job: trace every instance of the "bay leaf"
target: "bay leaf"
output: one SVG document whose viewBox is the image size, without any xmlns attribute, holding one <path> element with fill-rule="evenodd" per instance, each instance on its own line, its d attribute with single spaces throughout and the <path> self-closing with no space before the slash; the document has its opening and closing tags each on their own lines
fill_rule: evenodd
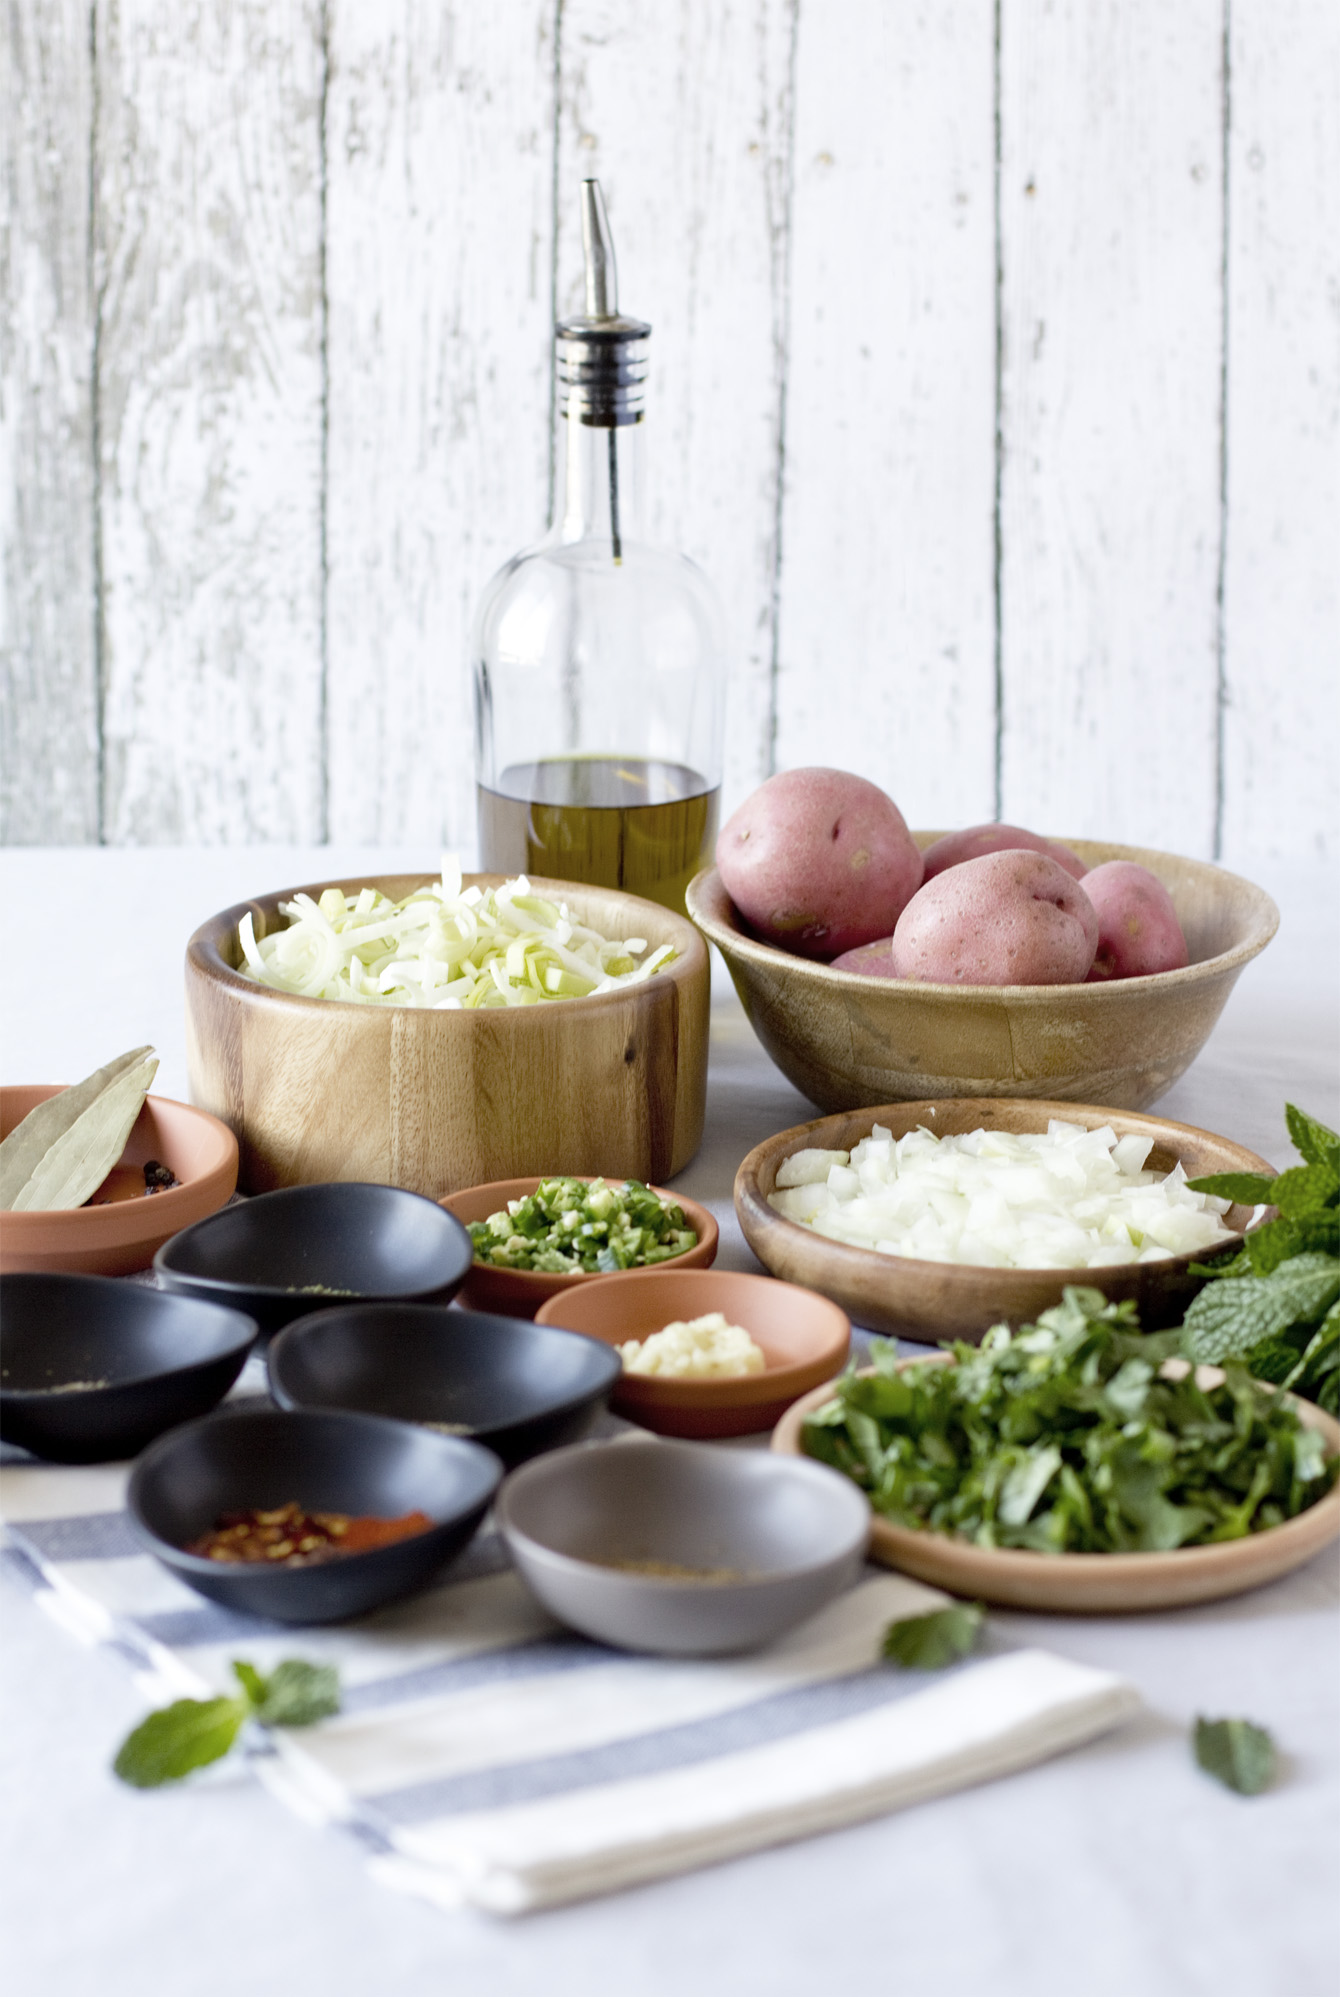
<svg viewBox="0 0 1340 1997">
<path fill-rule="evenodd" d="M 12 1211 L 45 1211 L 78 1208 L 88 1199 L 119 1160 L 159 1064 L 155 1056 L 115 1077 L 42 1158 L 14 1201 Z"/>
<path fill-rule="evenodd" d="M 118 1076 L 142 1063 L 154 1050 L 145 1045 L 122 1054 L 81 1081 L 36 1105 L 0 1144 L 0 1211 L 13 1210 L 19 1193 L 52 1145 L 60 1139 Z"/>
</svg>

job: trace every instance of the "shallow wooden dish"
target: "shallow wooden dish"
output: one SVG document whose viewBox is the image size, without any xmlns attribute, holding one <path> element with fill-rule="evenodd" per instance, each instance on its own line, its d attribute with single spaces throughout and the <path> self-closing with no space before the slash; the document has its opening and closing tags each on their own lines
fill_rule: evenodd
<svg viewBox="0 0 1340 1997">
<path fill-rule="evenodd" d="M 235 1190 L 239 1151 L 233 1132 L 216 1118 L 191 1106 L 151 1095 L 145 1101 L 118 1164 L 91 1198 L 94 1202 L 76 1209 L 0 1214 L 0 1273 L 47 1272 L 116 1276 L 149 1268 L 157 1249 L 178 1231 L 224 1206 Z M 0 1136 L 5 1136 L 39 1103 L 58 1093 L 60 1084 L 0 1088 Z M 153 1159 L 168 1166 L 180 1184 L 147 1197 L 144 1191 L 143 1165 Z"/>
<path fill-rule="evenodd" d="M 1089 867 L 1114 859 L 1133 860 L 1156 874 L 1168 889 L 1186 934 L 1191 961 L 1184 970 L 1096 985 L 984 987 L 913 983 L 861 976 L 794 956 L 754 939 L 743 926 L 714 868 L 695 877 L 685 897 L 692 920 L 722 952 L 754 1032 L 773 1061 L 809 1099 L 828 1112 L 891 1101 L 953 1096 L 1042 1097 L 1142 1109 L 1164 1095 L 1203 1047 L 1242 968 L 1267 945 L 1278 926 L 1278 909 L 1265 891 L 1214 865 L 1137 847 L 1081 840 L 1065 841 Z M 923 848 L 942 834 L 932 831 L 914 834 Z"/>
<path fill-rule="evenodd" d="M 625 993 L 515 1008 L 453 1011 L 362 1005 L 279 994 L 239 974 L 238 922 L 250 909 L 258 938 L 284 923 L 277 906 L 301 891 L 317 898 L 328 885 L 355 893 L 370 884 L 399 899 L 432 878 L 426 874 L 321 883 L 267 895 L 216 914 L 191 937 L 186 960 L 188 1067 L 192 1097 L 236 1130 L 241 1152 L 239 1183 L 248 1194 L 306 1182 L 352 1179 L 394 1184 L 435 1198 L 455 1188 L 541 1170 L 665 1179 L 686 1166 L 701 1142 L 705 1104 L 710 977 L 706 947 L 691 923 L 656 904 L 611 890 L 538 879 L 533 886 L 606 934 L 674 944 L 676 961 Z M 499 885 L 503 875 L 474 874 L 465 884 Z"/>
<path fill-rule="evenodd" d="M 587 1287 L 596 1282 L 621 1280 L 637 1271 L 620 1272 L 615 1278 L 584 1272 L 569 1275 L 510 1269 L 474 1262 L 457 1296 L 466 1308 L 531 1319 L 550 1298 Z M 470 1187 L 442 1198 L 440 1204 L 465 1225 L 485 1220 L 511 1202 L 531 1195 L 544 1178 L 560 1175 L 550 1172 Z M 674 1269 L 707 1268 L 715 1259 L 719 1244 L 719 1228 L 709 1209 L 673 1190 L 653 1185 L 649 1188 L 661 1199 L 675 1201 L 698 1236 L 695 1246 L 673 1260 Z M 602 1176 L 615 1185 L 623 1181 L 605 1173 L 569 1176 Z M 546 1322 L 564 1323 L 563 1319 L 550 1319 Z"/>
<path fill-rule="evenodd" d="M 1291 1572 L 1340 1537 L 1340 1483 L 1313 1507 L 1282 1525 L 1239 1541 L 1159 1552 L 1127 1554 L 1041 1554 L 1015 1549 L 985 1549 L 942 1533 L 905 1528 L 871 1514 L 870 1556 L 882 1563 L 960 1596 L 1013 1607 L 1072 1614 L 1102 1614 L 1182 1607 L 1241 1593 Z M 805 1417 L 832 1396 L 832 1380 L 799 1400 L 780 1420 L 770 1446 L 779 1453 L 804 1456 L 800 1435 Z M 1302 1422 L 1322 1432 L 1329 1452 L 1340 1450 L 1340 1424 L 1313 1404 L 1300 1400 L 1295 1403 Z M 948 1355 L 937 1354 L 904 1363 L 952 1363 Z"/>
<path fill-rule="evenodd" d="M 782 1160 L 801 1147 L 850 1150 L 879 1122 L 898 1138 L 922 1124 L 940 1136 L 984 1127 L 1023 1132 L 1044 1131 L 1053 1116 L 1094 1129 L 1110 1124 L 1118 1136 L 1139 1135 L 1154 1139 L 1147 1169 L 1170 1171 L 1180 1157 L 1189 1178 L 1232 1170 L 1274 1174 L 1267 1161 L 1224 1138 L 1175 1122 L 1075 1103 L 956 1098 L 937 1102 L 895 1103 L 817 1120 L 780 1133 L 750 1152 L 737 1171 L 734 1198 L 742 1231 L 758 1259 L 775 1275 L 804 1284 L 837 1301 L 861 1326 L 928 1343 L 951 1339 L 977 1341 L 994 1322 L 1027 1322 L 1060 1300 L 1066 1284 L 1087 1284 L 1114 1300 L 1134 1299 L 1145 1331 L 1180 1321 L 1186 1305 L 1202 1283 L 1187 1272 L 1201 1253 L 1093 1269 L 1010 1270 L 914 1260 L 848 1246 L 784 1218 L 767 1204 Z M 1245 1229 L 1253 1210 L 1235 1206 L 1223 1217 L 1226 1226 Z"/>
<path fill-rule="evenodd" d="M 541 1308 L 537 1321 L 584 1333 L 609 1345 L 644 1339 L 673 1321 L 687 1321 L 717 1310 L 748 1331 L 767 1359 L 765 1371 L 720 1379 L 694 1380 L 623 1373 L 610 1393 L 612 1411 L 660 1434 L 706 1439 L 769 1430 L 790 1403 L 843 1365 L 850 1345 L 850 1323 L 843 1310 L 815 1292 L 748 1273 L 683 1268 L 677 1263 L 590 1281 L 584 1288 L 555 1296 Z"/>
</svg>

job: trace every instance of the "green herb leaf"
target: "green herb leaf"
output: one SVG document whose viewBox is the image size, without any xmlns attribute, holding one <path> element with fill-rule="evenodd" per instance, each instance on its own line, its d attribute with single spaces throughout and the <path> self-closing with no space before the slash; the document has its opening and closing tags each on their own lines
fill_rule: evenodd
<svg viewBox="0 0 1340 1997">
<path fill-rule="evenodd" d="M 1197 1363 L 1212 1363 L 1245 1355 L 1265 1340 L 1276 1338 L 1297 1324 L 1316 1324 L 1340 1296 L 1340 1261 L 1319 1252 L 1292 1257 L 1266 1277 L 1238 1277 L 1210 1284 L 1194 1298 L 1185 1315 L 1183 1348 L 1187 1357 Z"/>
<path fill-rule="evenodd" d="M 1269 1785 L 1275 1769 L 1275 1747 L 1269 1732 L 1242 1718 L 1210 1720 L 1197 1716 L 1194 1730 L 1194 1751 L 1197 1762 L 1204 1771 L 1229 1788 L 1244 1795 L 1257 1795 Z"/>
<path fill-rule="evenodd" d="M 231 1667 L 253 1711 L 259 1708 L 265 1698 L 265 1681 L 257 1668 L 245 1660 L 233 1660 Z"/>
<path fill-rule="evenodd" d="M 1283 1216 L 1298 1218 L 1334 1207 L 1340 1197 L 1340 1171 L 1327 1163 L 1293 1168 L 1281 1174 L 1272 1183 L 1271 1202 Z"/>
<path fill-rule="evenodd" d="M 968 1655 L 975 1646 L 984 1618 L 984 1609 L 980 1603 L 958 1603 L 922 1616 L 899 1619 L 889 1624 L 883 1639 L 882 1654 L 904 1668 L 924 1670 L 942 1669 Z"/>
<path fill-rule="evenodd" d="M 279 1663 L 267 1679 L 262 1681 L 263 1695 L 256 1709 L 256 1717 L 262 1724 L 289 1727 L 305 1727 L 340 1710 L 339 1671 L 333 1666 L 316 1666 L 299 1659 L 287 1659 Z"/>
<path fill-rule="evenodd" d="M 1248 1173 L 1224 1173 L 1204 1176 L 1187 1182 L 1190 1190 L 1229 1200 L 1248 1207 L 1276 1204 L 1274 1197 L 1275 1177 Z"/>
<path fill-rule="evenodd" d="M 1292 1104 L 1286 1104 L 1285 1112 L 1288 1131 L 1294 1147 L 1309 1165 L 1323 1164 L 1340 1170 L 1340 1135 Z"/>
<path fill-rule="evenodd" d="M 127 1784 L 140 1788 L 150 1788 L 183 1778 L 195 1769 L 224 1757 L 233 1745 L 250 1709 L 246 1699 L 221 1697 L 206 1701 L 182 1699 L 151 1713 L 128 1735 L 113 1763 L 114 1773 Z"/>
</svg>

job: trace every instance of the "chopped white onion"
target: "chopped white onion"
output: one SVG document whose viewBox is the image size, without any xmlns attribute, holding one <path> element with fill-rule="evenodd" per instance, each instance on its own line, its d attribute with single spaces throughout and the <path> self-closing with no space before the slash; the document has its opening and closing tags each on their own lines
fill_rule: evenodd
<svg viewBox="0 0 1340 1997">
<path fill-rule="evenodd" d="M 838 1242 L 920 1260 L 1003 1268 L 1096 1268 L 1205 1252 L 1234 1236 L 1218 1220 L 1231 1202 L 1189 1190 L 1181 1161 L 1165 1176 L 1143 1169 L 1152 1142 L 1135 1136 L 1118 1139 L 1109 1125 L 1094 1131 L 1053 1118 L 1044 1134 L 985 1130 L 940 1138 L 922 1126 L 897 1141 L 879 1124 L 850 1153 L 803 1147 L 782 1162 L 769 1203 L 780 1214 Z"/>
<path fill-rule="evenodd" d="M 442 878 L 395 903 L 372 888 L 353 896 L 328 888 L 316 902 L 301 893 L 279 907 L 290 926 L 257 941 L 249 910 L 238 927 L 244 974 L 269 987 L 292 994 L 372 1004 L 452 1009 L 525 1005 L 613 991 L 647 979 L 676 955 L 670 944 L 649 953 L 645 939 L 611 940 L 576 922 L 568 908 L 534 895 L 525 875 L 509 880 L 497 889 L 462 888 L 459 864 L 444 855 Z"/>
</svg>

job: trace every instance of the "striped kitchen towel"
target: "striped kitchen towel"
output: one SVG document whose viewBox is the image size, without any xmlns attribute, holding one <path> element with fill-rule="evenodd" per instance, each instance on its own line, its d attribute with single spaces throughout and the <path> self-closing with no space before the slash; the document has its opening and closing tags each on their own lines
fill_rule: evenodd
<svg viewBox="0 0 1340 1997">
<path fill-rule="evenodd" d="M 366 1844 L 377 1876 L 439 1902 L 512 1915 L 597 1894 L 853 1822 L 1021 1768 L 1111 1729 L 1135 1711 L 1137 1695 L 1115 1676 L 1036 1650 L 990 1643 L 983 1654 L 933 1676 L 880 1662 L 880 1638 L 890 1620 L 939 1606 L 946 1598 L 910 1579 L 870 1569 L 858 1585 L 781 1641 L 745 1657 L 692 1661 L 629 1656 L 565 1632 L 528 1595 L 494 1533 L 481 1534 L 431 1591 L 347 1625 L 298 1630 L 227 1611 L 190 1591 L 139 1546 L 123 1507 L 128 1465 L 71 1468 L 11 1463 L 0 1471 L 0 1509 L 11 1535 L 4 1561 L 60 1623 L 86 1640 L 114 1644 L 141 1671 L 156 1700 L 231 1690 L 230 1659 L 243 1654 L 264 1671 L 289 1654 L 339 1667 L 343 1710 L 309 1730 L 275 1733 L 257 1772 L 289 1804 L 310 1818 L 345 1824 Z"/>
</svg>

